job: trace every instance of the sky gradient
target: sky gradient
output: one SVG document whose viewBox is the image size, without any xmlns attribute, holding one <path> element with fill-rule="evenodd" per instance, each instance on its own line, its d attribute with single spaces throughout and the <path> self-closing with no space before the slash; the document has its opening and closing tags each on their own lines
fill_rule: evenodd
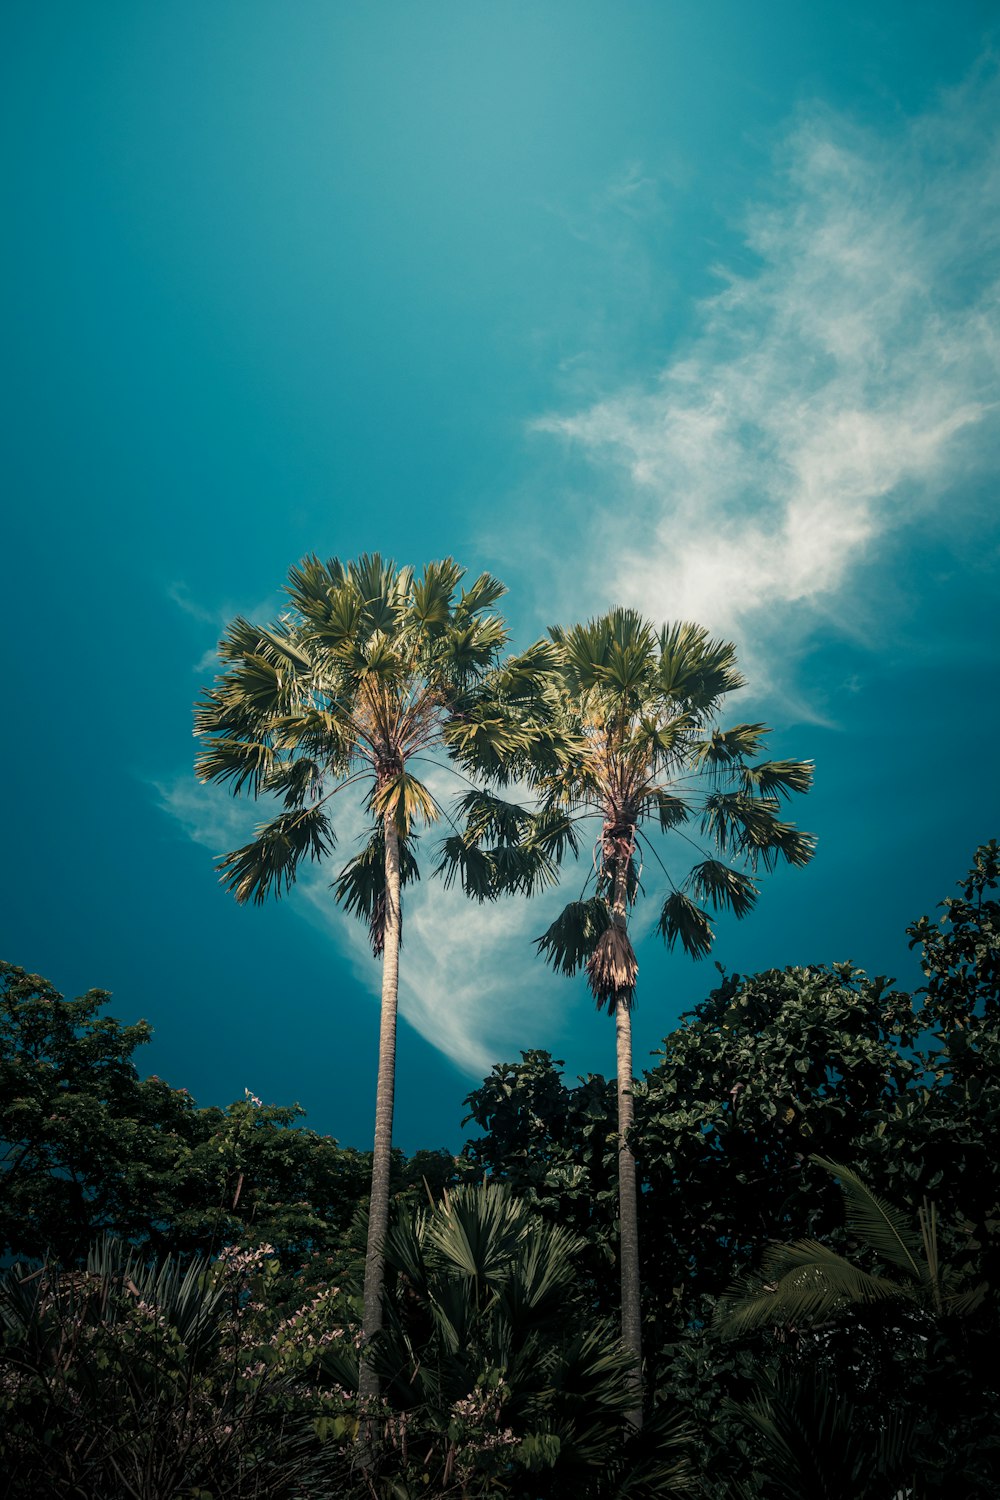
<svg viewBox="0 0 1000 1500">
<path fill-rule="evenodd" d="M 244 1094 L 304 1105 L 311 1126 L 367 1148 L 373 1120 L 379 977 L 358 928 L 331 904 L 328 872 L 315 871 L 282 904 L 240 910 L 218 884 L 212 858 L 244 841 L 255 811 L 194 782 L 191 703 L 212 677 L 215 641 L 233 614 L 272 618 L 288 566 L 308 552 L 349 557 L 374 549 L 417 566 L 445 554 L 503 577 L 515 644 L 623 602 L 659 621 L 689 617 L 736 641 L 748 684 L 727 715 L 773 723 L 772 752 L 816 760 L 816 787 L 795 813 L 820 839 L 813 865 L 766 878 L 755 914 L 720 927 L 715 956 L 729 970 L 844 959 L 918 983 L 903 927 L 950 892 L 978 843 L 998 833 L 998 352 L 1000 348 L 1000 80 L 993 4 L 652 0 L 473 3 L 17 3 L 2 24 L 4 417 L 8 630 L 3 954 L 70 992 L 110 988 L 112 1014 L 156 1029 L 140 1065 L 212 1104 Z M 614 1069 L 614 1031 L 577 982 L 543 971 L 530 946 L 577 880 L 548 901 L 475 910 L 427 880 L 408 905 L 402 974 L 396 1139 L 408 1150 L 460 1141 L 461 1100 L 493 1063 L 545 1046 L 574 1074 Z M 641 913 L 634 1058 L 642 1067 L 678 1014 L 709 991 L 716 971 L 658 949 Z"/>
</svg>

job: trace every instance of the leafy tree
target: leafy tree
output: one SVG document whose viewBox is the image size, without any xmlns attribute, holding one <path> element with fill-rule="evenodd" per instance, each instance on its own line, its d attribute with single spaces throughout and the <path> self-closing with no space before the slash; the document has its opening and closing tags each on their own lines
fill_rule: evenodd
<svg viewBox="0 0 1000 1500">
<path fill-rule="evenodd" d="M 508 1184 L 519 1198 L 536 1207 L 543 1217 L 566 1226 L 585 1243 L 577 1264 L 586 1278 L 592 1305 L 609 1314 L 618 1307 L 609 1276 L 615 1262 L 614 1220 L 617 1195 L 617 1140 L 614 1085 L 596 1074 L 568 1087 L 557 1070 L 563 1066 L 543 1050 L 523 1052 L 520 1064 L 497 1064 L 481 1086 L 465 1099 L 469 1112 L 462 1125 L 472 1122 L 485 1133 L 467 1142 L 462 1154 L 471 1171 Z"/>
<path fill-rule="evenodd" d="M 98 989 L 68 1001 L 45 980 L 7 962 L 0 963 L 0 1239 L 4 1253 L 35 1258 L 49 1251 L 66 1263 L 84 1255 L 93 1237 L 104 1229 L 128 1237 L 148 1232 L 150 1224 L 173 1215 L 176 1162 L 199 1138 L 199 1123 L 193 1099 L 155 1077 L 140 1079 L 132 1056 L 152 1032 L 145 1020 L 127 1026 L 101 1013 L 109 995 Z"/>
<path fill-rule="evenodd" d="M 196 765 L 201 780 L 228 784 L 233 793 L 280 800 L 281 810 L 258 828 L 254 840 L 221 860 L 222 879 L 239 902 L 258 902 L 291 888 L 302 860 L 320 860 L 332 852 L 336 839 L 330 816 L 331 798 L 352 782 L 364 784 L 371 829 L 365 846 L 342 869 L 333 887 L 338 900 L 368 923 L 374 955 L 382 957 L 382 1000 L 376 1116 L 365 1285 L 365 1337 L 371 1339 L 381 1321 L 382 1245 L 388 1220 L 402 886 L 420 877 L 414 850 L 417 826 L 435 821 L 440 809 L 430 786 L 413 770 L 437 750 L 456 761 L 467 776 L 509 777 L 533 741 L 522 711 L 535 697 L 552 655 L 543 643 L 500 665 L 508 633 L 492 608 L 506 590 L 486 573 L 460 591 L 463 570 L 450 559 L 428 565 L 421 577 L 376 555 L 346 563 L 309 556 L 290 570 L 287 588 L 291 609 L 267 627 L 236 618 L 218 648 L 226 668 L 196 710 L 196 733 L 207 739 Z M 502 847 L 505 835 L 499 829 L 489 842 Z M 537 850 L 536 868 L 543 869 L 548 856 Z M 374 1376 L 364 1376 L 372 1395 Z"/>
<path fill-rule="evenodd" d="M 683 1409 L 699 1432 L 699 1463 L 708 1493 L 721 1497 L 751 1472 L 750 1439 L 725 1400 L 751 1401 L 764 1372 L 781 1373 L 767 1333 L 722 1341 L 711 1328 L 713 1307 L 740 1264 L 746 1265 L 769 1239 L 840 1234 L 839 1196 L 823 1171 L 808 1162 L 809 1152 L 873 1160 L 886 1156 L 889 1124 L 915 1085 L 917 1066 L 905 1048 L 915 1025 L 909 997 L 847 965 L 728 977 L 664 1042 L 662 1058 L 635 1089 L 636 1120 L 633 1135 L 639 1177 L 648 1383 L 654 1410 Z M 605 1255 L 613 1243 L 616 1138 L 613 1094 L 600 1078 L 568 1087 L 547 1055 L 531 1053 L 518 1065 L 499 1065 L 467 1101 L 482 1135 L 466 1148 L 471 1161 L 530 1196 L 542 1213 L 586 1236 L 592 1247 L 581 1256 L 597 1306 L 609 1305 Z M 866 1368 L 878 1368 L 879 1348 L 864 1354 Z M 857 1354 L 844 1348 L 845 1365 Z"/>
<path fill-rule="evenodd" d="M 683 1331 L 703 1296 L 717 1297 L 730 1282 L 734 1264 L 749 1263 L 762 1243 L 828 1233 L 841 1221 L 837 1196 L 823 1172 L 809 1165 L 809 1154 L 867 1162 L 884 1152 L 883 1135 L 912 1087 L 918 1065 L 905 1049 L 915 1027 L 910 1000 L 882 976 L 872 979 L 849 964 L 771 970 L 744 978 L 731 974 L 663 1042 L 660 1061 L 636 1088 L 636 1145 L 646 1189 L 642 1196 L 645 1275 L 651 1289 L 648 1313 L 660 1350 Z"/>
<path fill-rule="evenodd" d="M 976 1423 L 976 1406 L 994 1414 L 998 1395 L 992 1367 L 978 1396 L 956 1412 L 947 1387 L 968 1387 L 968 1358 L 977 1327 L 995 1338 L 995 1318 L 986 1281 L 975 1282 L 943 1257 L 936 1207 L 926 1199 L 913 1217 L 883 1200 L 851 1169 L 814 1156 L 813 1161 L 838 1179 L 845 1200 L 847 1229 L 855 1245 L 848 1255 L 817 1239 L 769 1246 L 758 1269 L 739 1278 L 716 1308 L 716 1324 L 730 1338 L 761 1327 L 775 1328 L 781 1340 L 777 1374 L 759 1382 L 755 1397 L 735 1408 L 764 1441 L 764 1453 L 776 1472 L 776 1491 L 843 1494 L 836 1476 L 848 1466 L 857 1471 L 852 1493 L 890 1498 L 922 1474 L 917 1493 L 935 1491 L 934 1472 L 948 1493 L 961 1471 L 964 1494 L 992 1494 L 998 1471 L 992 1418 Z M 827 1474 L 821 1485 L 809 1477 L 814 1465 Z M 852 1386 L 860 1405 L 843 1395 Z M 804 1406 L 796 1393 L 810 1392 Z"/>
<path fill-rule="evenodd" d="M 555 766 L 531 767 L 528 777 L 541 796 L 542 815 L 598 820 L 593 896 L 570 903 L 537 942 L 540 953 L 560 972 L 572 975 L 584 966 L 595 1002 L 615 1017 L 617 1049 L 619 1208 L 622 1330 L 635 1362 L 636 1398 L 630 1419 L 641 1422 L 641 1324 L 636 1174 L 630 1134 L 633 1121 L 631 1019 L 638 965 L 628 929 L 628 914 L 638 899 L 645 852 L 657 859 L 668 887 L 657 928 L 671 948 L 677 940 L 695 958 L 709 952 L 713 921 L 704 904 L 745 917 L 757 899 L 754 874 L 781 859 L 800 866 L 810 860 L 814 842 L 781 818 L 781 799 L 809 787 L 812 769 L 805 761 L 757 761 L 767 730 L 759 723 L 713 728 L 721 700 L 742 685 L 732 644 L 711 639 L 699 625 L 679 624 L 658 630 L 632 610 L 618 609 L 587 624 L 551 631 L 559 656 L 553 689 L 554 716 L 568 748 Z M 649 834 L 679 832 L 699 818 L 701 834 L 713 848 L 676 885 Z M 692 839 L 685 833 L 685 867 Z"/>
<path fill-rule="evenodd" d="M 109 997 L 100 989 L 68 1002 L 47 980 L 10 964 L 0 964 L 0 1254 L 33 1258 L 48 1254 L 63 1266 L 80 1263 L 99 1234 L 110 1232 L 140 1247 L 145 1256 L 217 1253 L 223 1244 L 273 1244 L 281 1254 L 291 1297 L 302 1280 L 337 1279 L 353 1256 L 350 1227 L 370 1184 L 371 1157 L 299 1125 L 303 1112 L 298 1106 L 266 1105 L 249 1094 L 225 1108 L 198 1108 L 192 1096 L 156 1077 L 140 1078 L 133 1058 L 152 1033 L 146 1021 L 126 1025 L 103 1012 Z M 397 1151 L 392 1158 L 392 1192 L 424 1199 L 426 1180 L 438 1195 L 461 1171 L 448 1152 L 422 1152 L 409 1162 Z"/>
<path fill-rule="evenodd" d="M 939 1203 L 951 1257 L 963 1254 L 980 1263 L 990 1284 L 1000 1285 L 1000 1161 L 994 1143 L 1000 1123 L 1000 902 L 996 894 L 1000 879 L 1000 844 L 993 840 L 977 849 L 970 872 L 959 881 L 960 896 L 945 899 L 940 921 L 922 917 L 908 928 L 911 947 L 919 948 L 925 984 L 919 993 L 914 1025 L 919 1031 L 919 1057 L 922 1087 L 911 1091 L 896 1118 L 888 1122 L 885 1157 L 887 1176 L 878 1178 L 879 1187 L 895 1200 L 918 1201 L 927 1195 Z M 972 1222 L 972 1234 L 957 1240 L 948 1227 L 964 1219 Z"/>
</svg>

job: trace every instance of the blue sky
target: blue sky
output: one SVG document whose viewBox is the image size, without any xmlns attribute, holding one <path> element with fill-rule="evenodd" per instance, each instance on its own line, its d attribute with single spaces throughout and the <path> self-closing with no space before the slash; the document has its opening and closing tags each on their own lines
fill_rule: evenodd
<svg viewBox="0 0 1000 1500">
<path fill-rule="evenodd" d="M 314 1127 L 367 1147 L 373 1111 L 378 972 L 318 873 L 282 905 L 241 911 L 218 885 L 211 859 L 242 840 L 255 813 L 197 786 L 192 775 L 191 703 L 213 674 L 213 645 L 232 614 L 273 615 L 288 566 L 308 551 L 351 557 L 373 549 L 417 565 L 445 554 L 504 577 L 516 643 L 623 601 L 659 620 L 690 617 L 736 640 L 749 684 L 732 713 L 773 723 L 772 750 L 816 760 L 817 788 L 796 810 L 820 840 L 814 864 L 767 879 L 754 916 L 720 928 L 716 957 L 730 970 L 843 959 L 917 983 L 902 928 L 948 893 L 978 842 L 998 833 L 996 628 L 1000 170 L 997 35 L 993 5 L 565 0 L 492 3 L 15 3 L 2 19 L 4 411 L 8 628 L 3 953 L 74 994 L 92 985 L 113 990 L 112 1013 L 156 1027 L 144 1064 L 208 1104 L 243 1095 L 303 1104 Z M 613 1030 L 578 983 L 543 972 L 530 947 L 554 905 L 472 910 L 427 882 L 407 908 L 396 1136 L 406 1148 L 458 1142 L 462 1099 L 493 1062 L 546 1046 L 575 1073 L 614 1069 Z M 681 1011 L 709 990 L 715 970 L 657 950 L 641 916 L 635 1056 L 641 1066 Z"/>
</svg>

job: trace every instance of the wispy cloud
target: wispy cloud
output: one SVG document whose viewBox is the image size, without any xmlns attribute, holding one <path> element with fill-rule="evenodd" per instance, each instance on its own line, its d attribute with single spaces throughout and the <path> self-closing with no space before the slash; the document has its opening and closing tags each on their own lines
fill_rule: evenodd
<svg viewBox="0 0 1000 1500">
<path fill-rule="evenodd" d="M 403 947 L 400 964 L 399 1008 L 402 1015 L 418 1032 L 471 1076 L 482 1077 L 498 1059 L 515 1056 L 518 1049 L 542 1044 L 551 1035 L 556 999 L 539 995 L 538 968 L 531 940 L 547 923 L 539 904 L 513 899 L 495 905 L 475 906 L 456 890 L 447 891 L 434 880 L 404 893 Z M 375 997 L 380 996 L 381 968 L 372 958 L 365 929 L 334 906 L 327 880 L 307 880 L 301 893 L 313 916 L 346 952 L 356 975 Z"/>
<path fill-rule="evenodd" d="M 230 621 L 238 614 L 251 621 L 273 620 L 287 604 L 286 600 L 275 591 L 252 606 L 225 603 L 208 605 L 192 597 L 183 580 L 175 580 L 167 586 L 166 593 L 170 601 L 183 613 L 201 625 L 211 627 L 211 641 L 191 669 L 200 675 L 210 671 L 218 664 L 217 645 Z"/>
<path fill-rule="evenodd" d="M 960 496 L 965 479 L 986 462 L 997 435 L 1000 334 L 1000 149 L 994 123 L 1000 112 L 1000 87 L 994 71 L 944 98 L 934 112 L 878 134 L 819 108 L 803 116 L 777 156 L 775 182 L 747 218 L 745 239 L 758 264 L 754 273 L 729 277 L 719 294 L 702 305 L 690 345 L 650 383 L 618 389 L 576 411 L 545 416 L 535 425 L 581 449 L 606 476 L 610 491 L 588 537 L 590 597 L 636 604 L 655 618 L 693 617 L 738 637 L 757 679 L 775 687 L 793 646 L 805 641 L 819 618 L 857 621 L 854 585 L 890 534 Z"/>
<path fill-rule="evenodd" d="M 997 265 L 1000 229 L 1000 152 L 995 131 L 1000 91 L 991 75 L 944 99 L 937 111 L 880 136 L 820 109 L 802 117 L 777 158 L 771 190 L 748 215 L 745 238 L 758 264 L 755 273 L 729 277 L 719 294 L 702 306 L 689 345 L 650 383 L 621 387 L 573 412 L 547 415 L 536 425 L 592 459 L 593 488 L 604 497 L 576 566 L 569 566 L 570 527 L 559 538 L 565 565 L 538 590 L 546 619 L 619 601 L 634 603 L 655 618 L 692 617 L 737 637 L 759 688 L 787 688 L 782 669 L 821 619 L 857 620 L 858 581 L 891 534 L 959 497 L 965 480 L 985 464 L 997 429 L 997 370 L 1000 336 Z M 407 893 L 400 993 L 401 1012 L 424 1037 L 474 1076 L 521 1047 L 549 1042 L 566 989 L 540 982 L 530 939 L 544 928 L 560 899 L 477 908 L 428 878 Z M 184 778 L 158 787 L 161 806 L 214 855 L 243 843 L 263 812 Z M 329 931 L 376 1002 L 381 980 L 362 927 L 333 906 L 329 871 L 307 870 L 292 900 L 300 912 Z M 632 217 L 657 210 L 657 185 L 636 165 L 608 190 Z M 338 808 L 344 858 L 363 824 L 360 808 Z M 202 610 L 181 589 L 172 595 L 182 609 L 220 628 L 234 611 Z M 426 878 L 432 865 L 433 830 L 421 846 Z M 249 616 L 273 617 L 271 600 Z"/>
<path fill-rule="evenodd" d="M 404 944 L 400 968 L 399 1012 L 422 1036 L 473 1077 L 482 1077 L 497 1059 L 516 1055 L 518 1048 L 544 1044 L 551 1037 L 553 1014 L 560 1000 L 555 986 L 539 994 L 538 970 L 531 939 L 548 924 L 547 903 L 512 900 L 480 907 L 471 904 L 458 889 L 445 890 L 439 881 L 429 879 L 438 829 L 424 834 L 420 855 L 424 881 L 407 889 L 404 896 Z M 252 838 L 253 826 L 269 815 L 266 806 L 232 799 L 221 787 L 199 785 L 188 773 L 153 785 L 160 806 L 191 839 L 217 857 Z M 366 928 L 336 906 L 329 884 L 339 864 L 303 867 L 289 901 L 299 913 L 327 933 L 344 954 L 358 979 L 377 1003 L 381 993 L 381 967 L 371 955 Z M 366 827 L 361 804 L 347 793 L 338 798 L 335 817 L 342 863 L 351 856 Z M 434 777 L 435 794 L 445 790 Z"/>
</svg>

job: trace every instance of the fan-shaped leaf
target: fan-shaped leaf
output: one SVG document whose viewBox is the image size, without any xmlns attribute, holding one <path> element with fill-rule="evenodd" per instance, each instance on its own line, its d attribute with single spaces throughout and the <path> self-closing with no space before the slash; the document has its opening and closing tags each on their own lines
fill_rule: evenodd
<svg viewBox="0 0 1000 1500">
<path fill-rule="evenodd" d="M 757 888 L 749 877 L 715 860 L 707 860 L 693 868 L 689 877 L 692 889 L 699 900 L 709 900 L 716 910 L 727 907 L 740 919 L 754 907 L 758 893 Z"/>
<path fill-rule="evenodd" d="M 600 937 L 611 924 L 611 916 L 606 901 L 596 897 L 583 901 L 569 903 L 540 938 L 535 940 L 537 949 L 549 964 L 558 971 L 568 975 L 576 973 L 590 958 Z"/>
<path fill-rule="evenodd" d="M 321 805 L 282 813 L 270 822 L 259 827 L 254 840 L 216 863 L 224 883 L 241 904 L 251 899 L 259 905 L 270 892 L 279 897 L 293 885 L 299 861 L 307 855 L 313 860 L 319 860 L 335 847 L 335 833 Z"/>
<path fill-rule="evenodd" d="M 663 904 L 657 927 L 658 932 L 672 950 L 679 937 L 685 951 L 693 958 L 702 958 L 710 951 L 713 939 L 711 918 L 683 893 L 675 891 L 670 894 Z"/>
</svg>

